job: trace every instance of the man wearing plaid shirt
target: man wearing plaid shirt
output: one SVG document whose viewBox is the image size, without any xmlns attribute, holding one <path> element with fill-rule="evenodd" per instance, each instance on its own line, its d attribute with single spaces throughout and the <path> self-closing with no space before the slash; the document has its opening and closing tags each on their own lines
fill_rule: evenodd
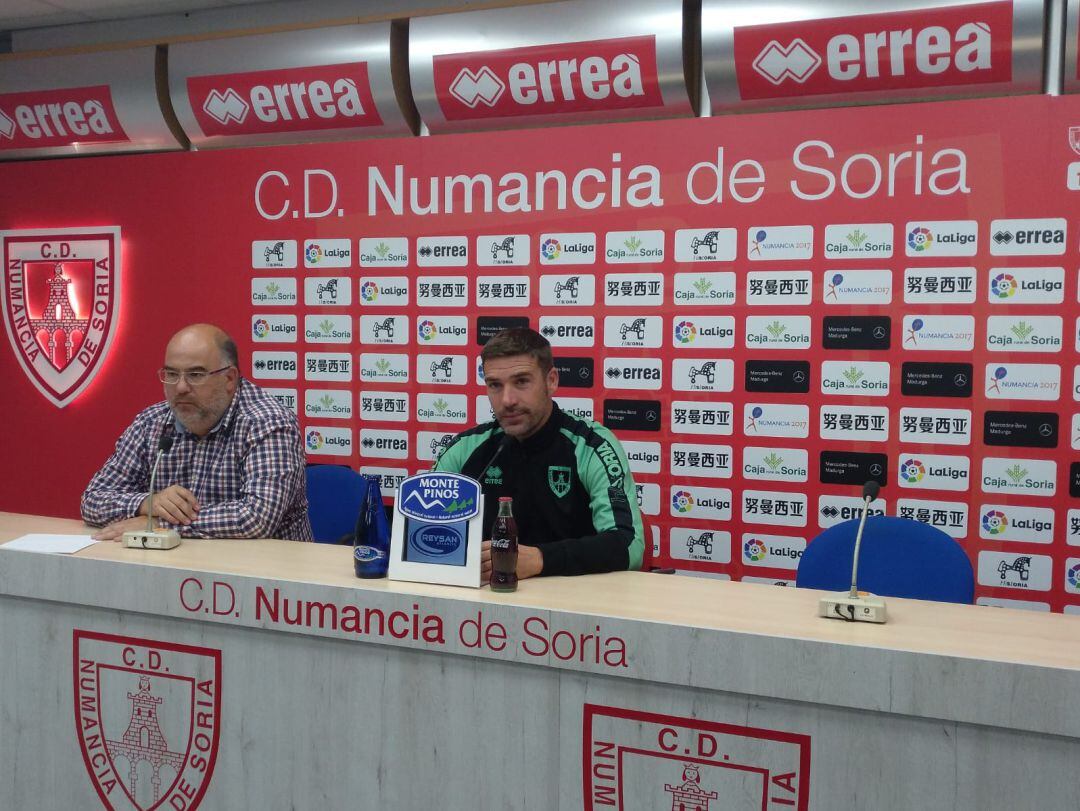
<svg viewBox="0 0 1080 811">
<path fill-rule="evenodd" d="M 304 453 L 296 417 L 261 389 L 240 377 L 236 345 L 219 327 L 198 323 L 180 330 L 168 343 L 163 369 L 158 370 L 167 400 L 143 410 L 119 439 L 114 453 L 92 479 L 82 497 L 81 514 L 88 525 L 102 528 L 93 536 L 99 540 L 120 540 L 125 531 L 146 528 L 149 478 L 162 435 L 171 434 L 175 443 L 162 456 L 156 481 L 166 486 L 154 494 L 153 513 L 162 526 L 174 528 L 183 536 L 197 538 L 276 538 L 311 541 L 312 533 L 307 513 Z"/>
</svg>

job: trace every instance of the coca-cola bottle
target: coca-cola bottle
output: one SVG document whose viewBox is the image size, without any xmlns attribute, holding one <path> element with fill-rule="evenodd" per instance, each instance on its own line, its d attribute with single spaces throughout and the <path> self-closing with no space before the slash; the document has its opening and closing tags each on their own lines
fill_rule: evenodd
<svg viewBox="0 0 1080 811">
<path fill-rule="evenodd" d="M 491 555 L 492 569 L 490 582 L 492 591 L 499 592 L 516 592 L 518 580 L 516 572 L 518 553 L 518 537 L 516 524 L 512 511 L 512 497 L 500 497 L 498 514 L 491 531 Z"/>
</svg>

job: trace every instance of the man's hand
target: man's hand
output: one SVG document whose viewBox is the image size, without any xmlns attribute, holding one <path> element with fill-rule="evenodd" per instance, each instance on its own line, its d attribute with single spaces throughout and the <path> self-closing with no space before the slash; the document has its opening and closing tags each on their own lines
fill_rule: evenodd
<svg viewBox="0 0 1080 811">
<path fill-rule="evenodd" d="M 198 501 L 192 492 L 180 485 L 172 485 L 155 494 L 153 504 L 155 517 L 162 518 L 171 523 L 185 526 L 189 525 L 196 519 L 199 508 Z M 139 514 L 146 516 L 150 499 L 148 495 L 143 501 L 139 509 Z"/>
<path fill-rule="evenodd" d="M 121 541 L 124 533 L 127 531 L 138 530 L 146 530 L 147 520 L 143 517 L 132 517 L 119 520 L 105 526 L 96 531 L 92 536 L 93 540 L 104 541 Z"/>
<path fill-rule="evenodd" d="M 529 578 L 540 574 L 543 568 L 543 556 L 539 547 L 519 545 L 517 565 L 516 570 L 519 580 Z M 489 540 L 482 543 L 481 562 L 481 585 L 489 583 L 492 570 L 491 553 L 491 544 Z"/>
</svg>

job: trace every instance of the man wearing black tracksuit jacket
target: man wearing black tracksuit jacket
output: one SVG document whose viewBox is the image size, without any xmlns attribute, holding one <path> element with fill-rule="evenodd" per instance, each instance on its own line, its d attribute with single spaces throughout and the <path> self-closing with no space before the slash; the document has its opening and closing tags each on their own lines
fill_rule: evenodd
<svg viewBox="0 0 1080 811">
<path fill-rule="evenodd" d="M 547 340 L 528 328 L 502 331 L 488 342 L 481 355 L 488 394 L 496 420 L 459 434 L 440 456 L 435 468 L 440 471 L 459 472 L 479 480 L 485 495 L 484 538 L 489 539 L 501 496 L 511 496 L 519 534 L 518 576 L 583 574 L 640 568 L 644 549 L 644 532 L 633 481 L 624 450 L 611 432 L 598 423 L 582 421 L 562 411 L 551 398 L 559 383 Z M 481 563 L 484 580 L 490 575 L 490 547 L 485 539 Z"/>
</svg>

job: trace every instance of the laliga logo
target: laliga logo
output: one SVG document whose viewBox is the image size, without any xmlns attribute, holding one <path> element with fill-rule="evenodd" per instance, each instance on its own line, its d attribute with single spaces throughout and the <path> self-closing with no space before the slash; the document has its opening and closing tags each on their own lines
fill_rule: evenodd
<svg viewBox="0 0 1080 811">
<path fill-rule="evenodd" d="M 550 260 L 558 258 L 561 253 L 561 246 L 558 240 L 550 238 L 541 243 L 541 253 L 544 258 Z"/>
<path fill-rule="evenodd" d="M 681 513 L 689 512 L 694 506 L 695 501 L 692 495 L 688 491 L 680 490 L 673 494 L 672 499 L 672 505 L 674 509 Z"/>
<path fill-rule="evenodd" d="M 697 330 L 693 323 L 688 321 L 682 321 L 677 324 L 674 329 L 674 336 L 679 342 L 685 344 L 693 342 L 696 338 Z"/>
<path fill-rule="evenodd" d="M 753 69 L 775 86 L 789 79 L 801 84 L 805 82 L 817 69 L 822 63 L 821 57 L 800 38 L 795 38 L 787 47 L 781 46 L 777 40 L 770 41 L 754 60 Z"/>
<path fill-rule="evenodd" d="M 991 283 L 991 291 L 996 297 L 1004 299 L 1013 296 L 1016 292 L 1018 286 L 1015 277 L 1006 273 L 1002 273 L 995 277 Z"/>
<path fill-rule="evenodd" d="M 909 232 L 907 239 L 908 246 L 915 251 L 922 252 L 927 250 L 933 245 L 933 236 L 929 229 L 922 227 L 918 227 Z"/>
<path fill-rule="evenodd" d="M 267 321 L 263 319 L 260 319 L 253 323 L 253 333 L 256 338 L 263 339 L 269 332 L 269 326 Z"/>
<path fill-rule="evenodd" d="M 900 473 L 900 477 L 905 481 L 909 483 L 916 483 L 923 479 L 925 473 L 925 469 L 922 463 L 918 460 L 912 459 L 908 459 L 901 464 Z"/>
<path fill-rule="evenodd" d="M 984 514 L 981 519 L 983 529 L 988 533 L 994 535 L 998 535 L 1004 532 L 1009 523 L 1007 517 L 1002 511 L 992 510 Z"/>
<path fill-rule="evenodd" d="M 756 539 L 750 539 L 744 545 L 743 551 L 746 558 L 751 561 L 756 562 L 764 559 L 767 551 L 765 545 L 760 541 Z"/>
<path fill-rule="evenodd" d="M 1070 588 L 1080 590 L 1080 563 L 1072 565 L 1067 574 L 1067 581 Z"/>
<path fill-rule="evenodd" d="M 368 302 L 372 302 L 377 299 L 379 291 L 377 284 L 371 281 L 368 281 L 363 284 L 361 288 L 361 295 L 364 301 Z"/>
<path fill-rule="evenodd" d="M 308 432 L 306 439 L 306 443 L 309 450 L 316 451 L 322 448 L 324 441 L 321 433 L 315 430 L 312 430 Z"/>
<path fill-rule="evenodd" d="M 418 337 L 424 341 L 429 341 L 433 340 L 437 332 L 436 325 L 431 320 L 426 320 L 418 323 Z"/>
<path fill-rule="evenodd" d="M 235 90 L 229 87 L 224 94 L 215 89 L 206 98 L 203 105 L 203 110 L 223 126 L 233 121 L 241 124 L 247 117 L 249 110 L 249 106 Z"/>
<path fill-rule="evenodd" d="M 309 263 L 317 263 L 323 258 L 323 250 L 318 244 L 311 244 L 305 251 L 305 257 Z"/>
<path fill-rule="evenodd" d="M 468 68 L 463 68 L 457 75 L 449 88 L 450 94 L 471 109 L 475 108 L 481 103 L 489 107 L 493 107 L 501 97 L 506 89 L 504 84 L 486 64 L 477 73 Z"/>
</svg>

